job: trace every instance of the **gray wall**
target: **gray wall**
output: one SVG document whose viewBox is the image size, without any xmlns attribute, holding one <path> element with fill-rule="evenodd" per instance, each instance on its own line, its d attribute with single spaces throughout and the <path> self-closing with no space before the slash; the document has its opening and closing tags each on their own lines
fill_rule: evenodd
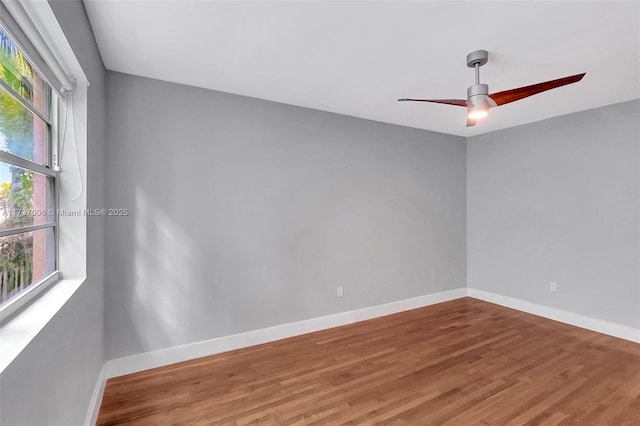
<svg viewBox="0 0 640 426">
<path fill-rule="evenodd" d="M 374 305 L 465 286 L 465 176 L 466 150 L 464 138 L 417 130 L 116 73 L 108 72 L 108 131 L 107 194 L 109 206 L 131 209 L 129 217 L 109 217 L 107 228 L 106 352 L 109 359 Z M 344 298 L 335 298 L 337 285 L 344 286 Z"/>
<path fill-rule="evenodd" d="M 468 286 L 633 327 L 640 327 L 640 132 L 639 127 L 640 101 L 632 101 L 578 113 L 475 137 L 468 139 L 468 163 L 467 174 Z M 549 281 L 557 281 L 558 293 L 549 292 Z"/>
<path fill-rule="evenodd" d="M 88 218 L 88 258 L 87 281 L 10 366 L 0 376 L 0 425 L 78 425 L 84 422 L 91 395 L 104 359 L 103 352 L 104 327 L 103 319 L 104 240 L 104 219 Z M 91 208 L 104 207 L 105 112 L 105 71 L 81 1 L 56 1 L 50 3 L 52 8 L 91 84 L 88 94 L 88 203 Z"/>
</svg>

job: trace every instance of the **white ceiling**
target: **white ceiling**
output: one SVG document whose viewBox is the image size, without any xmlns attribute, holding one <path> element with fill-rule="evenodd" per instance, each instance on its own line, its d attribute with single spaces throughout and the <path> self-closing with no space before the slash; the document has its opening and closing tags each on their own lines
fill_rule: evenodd
<svg viewBox="0 0 640 426">
<path fill-rule="evenodd" d="M 140 1 L 84 0 L 107 69 L 122 72 L 401 125 L 466 136 L 478 134 L 623 101 L 640 98 L 640 2 L 587 1 L 516 2 L 456 1 L 437 2 L 363 1 Z M 465 128 L 465 109 L 456 106 L 396 102 L 399 97 L 466 98 L 466 88 L 473 83 L 474 71 L 466 66 L 466 54 L 479 48 L 490 51 L 489 63 L 481 68 L 481 80 L 495 92 L 584 72 L 588 75 L 580 82 L 494 109 L 487 120 L 475 127 Z"/>
</svg>

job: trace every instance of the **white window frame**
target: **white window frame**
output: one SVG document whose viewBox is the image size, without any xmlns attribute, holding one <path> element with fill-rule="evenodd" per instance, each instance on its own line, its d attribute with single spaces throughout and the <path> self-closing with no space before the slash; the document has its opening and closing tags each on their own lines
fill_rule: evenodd
<svg viewBox="0 0 640 426">
<path fill-rule="evenodd" d="M 59 174 L 57 170 L 58 142 L 60 127 L 58 112 L 60 100 L 58 94 L 51 88 L 51 94 L 48 117 L 44 115 L 19 94 L 14 91 L 8 84 L 0 79 L 0 87 L 28 110 L 47 124 L 48 133 L 47 144 L 48 159 L 46 167 L 4 151 L 0 151 L 0 160 L 9 164 L 50 177 L 54 180 L 53 206 L 47 206 L 56 210 L 59 203 L 59 187 L 58 182 Z M 0 318 L 6 319 L 12 316 L 48 287 L 60 279 L 60 275 L 58 267 L 58 238 L 59 230 L 58 215 L 54 212 L 54 221 L 49 223 L 24 227 L 8 230 L 0 230 L 0 236 L 8 236 L 43 229 L 53 229 L 54 235 L 54 270 L 43 278 L 36 282 L 29 283 L 25 290 L 17 294 L 12 298 L 0 305 Z M 26 50 L 18 41 L 8 28 L 2 26 L 3 31 L 7 33 L 31 64 L 42 77 L 42 73 L 36 66 Z M 45 80 L 47 84 L 51 87 L 50 83 Z"/>
<path fill-rule="evenodd" d="M 58 81 L 66 80 L 75 82 L 75 91 L 66 97 L 72 106 L 69 116 L 73 118 L 66 127 L 65 153 L 59 160 L 63 171 L 59 174 L 60 196 L 58 208 L 66 211 L 85 212 L 87 207 L 87 132 L 88 80 L 49 4 L 45 1 L 13 0 L 0 0 L 40 55 L 55 73 Z M 8 367 L 84 284 L 87 272 L 87 216 L 83 213 L 78 215 L 62 216 L 58 217 L 58 270 L 62 272 L 60 278 L 36 287 L 26 303 L 10 312 L 0 311 L 0 373 Z M 78 187 L 82 188 L 80 194 L 76 197 Z M 69 188 L 70 193 L 65 194 L 65 188 Z"/>
</svg>

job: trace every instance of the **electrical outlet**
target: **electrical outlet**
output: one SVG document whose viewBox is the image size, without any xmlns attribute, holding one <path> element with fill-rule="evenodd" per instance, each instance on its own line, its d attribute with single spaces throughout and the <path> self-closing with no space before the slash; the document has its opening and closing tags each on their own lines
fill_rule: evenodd
<svg viewBox="0 0 640 426">
<path fill-rule="evenodd" d="M 336 289 L 336 297 L 343 297 L 344 293 L 344 291 L 343 286 L 338 286 Z"/>
<path fill-rule="evenodd" d="M 557 292 L 557 283 L 555 282 L 550 282 L 549 285 L 549 291 L 552 292 Z"/>
</svg>

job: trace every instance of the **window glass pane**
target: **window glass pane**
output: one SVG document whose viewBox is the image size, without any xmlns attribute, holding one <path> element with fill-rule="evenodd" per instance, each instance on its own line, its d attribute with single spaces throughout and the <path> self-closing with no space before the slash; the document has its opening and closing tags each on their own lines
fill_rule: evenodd
<svg viewBox="0 0 640 426">
<path fill-rule="evenodd" d="M 22 97 L 26 100 L 38 111 L 46 117 L 49 117 L 51 94 L 51 88 L 36 70 L 34 66 L 29 62 L 18 47 L 4 30 L 1 26 L 0 29 L 0 78 Z"/>
<path fill-rule="evenodd" d="M 4 303 L 26 289 L 31 285 L 40 281 L 53 272 L 55 267 L 55 261 L 53 257 L 54 231 L 51 227 L 39 230 L 0 238 L 0 303 Z"/>
<path fill-rule="evenodd" d="M 48 145 L 49 133 L 47 123 L 42 120 L 25 107 L 2 88 L 0 86 L 0 149 L 15 155 L 42 165 L 48 165 L 49 161 Z"/>
<path fill-rule="evenodd" d="M 0 162 L 0 230 L 13 229 L 26 226 L 48 223 L 53 223 L 55 219 L 53 190 L 54 183 L 51 177 L 2 162 Z"/>
</svg>

